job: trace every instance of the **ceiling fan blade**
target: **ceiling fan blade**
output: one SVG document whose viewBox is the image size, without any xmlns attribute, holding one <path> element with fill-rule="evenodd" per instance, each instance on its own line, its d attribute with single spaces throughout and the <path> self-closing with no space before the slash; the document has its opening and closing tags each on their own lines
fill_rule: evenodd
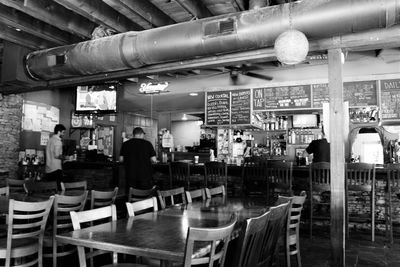
<svg viewBox="0 0 400 267">
<path fill-rule="evenodd" d="M 270 81 L 273 80 L 273 77 L 266 75 L 256 73 L 252 72 L 244 72 L 243 75 L 244 75 L 255 78 L 266 80 Z"/>
</svg>

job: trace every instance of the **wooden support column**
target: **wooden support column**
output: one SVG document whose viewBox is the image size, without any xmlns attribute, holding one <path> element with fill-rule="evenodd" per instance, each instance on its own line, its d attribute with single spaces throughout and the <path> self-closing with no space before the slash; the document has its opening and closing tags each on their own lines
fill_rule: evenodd
<svg viewBox="0 0 400 267">
<path fill-rule="evenodd" d="M 343 103 L 344 99 L 343 94 L 343 81 L 341 55 L 342 52 L 340 48 L 328 50 L 328 62 L 329 84 L 330 113 L 329 118 L 330 143 L 331 171 L 331 252 L 332 250 L 331 266 L 345 266 L 345 191 L 345 164 L 344 135 L 344 116 Z M 341 40 L 333 40 L 338 42 Z"/>
</svg>

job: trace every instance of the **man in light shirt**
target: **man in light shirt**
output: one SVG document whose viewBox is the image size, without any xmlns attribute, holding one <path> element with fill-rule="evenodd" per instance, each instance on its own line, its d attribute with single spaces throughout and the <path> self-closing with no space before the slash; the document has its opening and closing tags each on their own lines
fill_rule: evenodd
<svg viewBox="0 0 400 267">
<path fill-rule="evenodd" d="M 57 181 L 58 185 L 62 179 L 62 161 L 63 157 L 62 144 L 62 138 L 64 135 L 66 128 L 61 124 L 57 124 L 54 129 L 54 133 L 51 138 L 50 138 L 46 147 L 46 165 L 45 170 L 46 174 L 45 179 L 48 181 Z"/>
</svg>

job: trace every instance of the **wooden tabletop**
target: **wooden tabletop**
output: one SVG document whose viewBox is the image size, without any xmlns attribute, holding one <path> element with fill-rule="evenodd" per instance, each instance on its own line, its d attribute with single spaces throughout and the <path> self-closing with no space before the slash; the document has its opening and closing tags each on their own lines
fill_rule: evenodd
<svg viewBox="0 0 400 267">
<path fill-rule="evenodd" d="M 183 262 L 184 251 L 188 227 L 217 227 L 227 224 L 231 219 L 233 213 L 240 214 L 243 221 L 245 215 L 254 214 L 259 215 L 266 209 L 265 206 L 248 206 L 244 200 L 240 205 L 241 200 L 229 201 L 211 204 L 210 202 L 202 204 L 196 203 L 190 205 L 179 207 L 175 207 L 170 209 L 152 213 L 148 213 L 133 217 L 91 227 L 56 236 L 59 242 L 75 245 L 118 252 L 121 253 L 154 258 L 166 261 Z"/>
</svg>

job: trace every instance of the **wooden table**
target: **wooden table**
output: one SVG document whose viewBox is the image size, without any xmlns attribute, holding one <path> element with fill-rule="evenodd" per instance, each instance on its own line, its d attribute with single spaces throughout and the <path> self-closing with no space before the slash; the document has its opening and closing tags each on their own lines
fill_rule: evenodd
<svg viewBox="0 0 400 267">
<path fill-rule="evenodd" d="M 80 246 L 111 251 L 119 253 L 148 257 L 162 260 L 162 264 L 167 265 L 171 262 L 183 262 L 184 252 L 186 241 L 188 227 L 216 227 L 227 224 L 230 221 L 232 213 L 238 214 L 239 220 L 243 221 L 247 215 L 259 215 L 266 210 L 266 206 L 250 205 L 256 203 L 246 200 L 235 199 L 224 201 L 214 201 L 202 203 L 194 203 L 184 206 L 175 207 L 170 209 L 152 213 L 147 213 L 142 215 L 94 226 L 64 234 L 55 236 L 59 242 Z"/>
</svg>

